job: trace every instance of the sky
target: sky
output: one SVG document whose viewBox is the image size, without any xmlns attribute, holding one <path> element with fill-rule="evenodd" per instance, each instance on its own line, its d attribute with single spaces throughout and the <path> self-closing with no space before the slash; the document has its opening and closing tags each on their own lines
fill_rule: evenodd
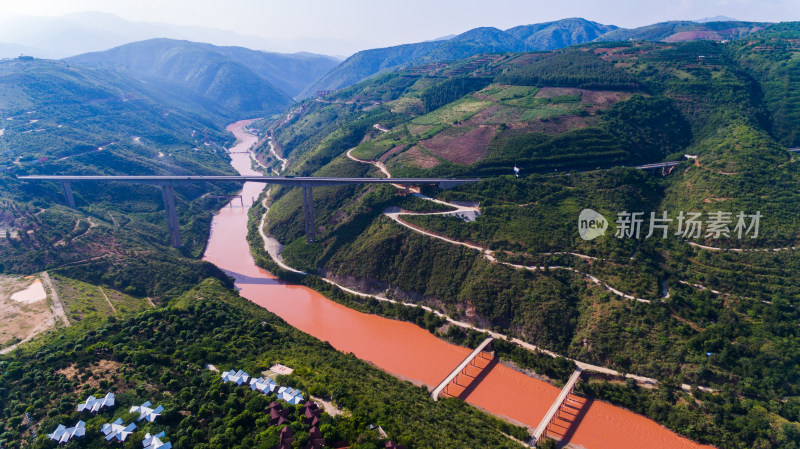
<svg viewBox="0 0 800 449">
<path fill-rule="evenodd" d="M 688 20 L 720 15 L 751 21 L 777 21 L 800 20 L 800 0 L 661 0 L 657 2 L 642 0 L 409 0 L 387 2 L 380 0 L 74 0 L 0 0 L 0 20 L 16 15 L 56 16 L 74 12 L 97 11 L 112 13 L 131 21 L 156 22 L 231 30 L 242 34 L 277 40 L 334 41 L 353 51 L 421 41 L 459 33 L 480 26 L 491 26 L 504 29 L 519 25 L 576 17 L 624 27 L 635 27 L 668 20 Z"/>
</svg>

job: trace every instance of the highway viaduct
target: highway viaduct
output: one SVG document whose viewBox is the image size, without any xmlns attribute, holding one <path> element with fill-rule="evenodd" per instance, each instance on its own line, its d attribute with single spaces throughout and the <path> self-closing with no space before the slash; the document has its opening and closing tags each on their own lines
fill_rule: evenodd
<svg viewBox="0 0 800 449">
<path fill-rule="evenodd" d="M 160 187 L 167 217 L 167 222 L 172 246 L 181 247 L 181 239 L 173 188 L 176 185 L 195 182 L 252 182 L 295 187 L 301 187 L 302 191 L 305 229 L 307 242 L 312 242 L 316 240 L 314 221 L 313 195 L 312 191 L 314 187 L 359 184 L 392 184 L 405 186 L 418 185 L 437 185 L 441 188 L 445 189 L 468 183 L 480 182 L 478 178 L 463 179 L 447 178 L 354 178 L 320 177 L 264 176 L 205 176 L 201 175 L 183 176 L 106 176 L 102 175 L 88 176 L 31 175 L 18 177 L 18 179 L 28 181 L 53 181 L 61 184 L 67 205 L 72 208 L 76 208 L 71 186 L 71 182 L 117 182 L 155 185 Z"/>
</svg>

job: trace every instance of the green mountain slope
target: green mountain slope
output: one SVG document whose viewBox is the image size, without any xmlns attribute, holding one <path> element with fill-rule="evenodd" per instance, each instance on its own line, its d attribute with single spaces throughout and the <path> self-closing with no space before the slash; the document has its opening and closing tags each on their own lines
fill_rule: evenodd
<svg viewBox="0 0 800 449">
<path fill-rule="evenodd" d="M 198 256 L 204 247 L 212 210 L 222 202 L 204 196 L 208 192 L 227 192 L 235 186 L 186 186 L 176 190 L 180 222 L 186 245 L 181 251 L 169 248 L 160 191 L 155 186 L 73 184 L 78 211 L 66 208 L 58 184 L 19 182 L 15 176 L 29 174 L 166 174 L 189 173 L 228 174 L 232 171 L 219 145 L 232 141 L 219 124 L 191 112 L 163 105 L 155 101 L 137 80 L 101 70 L 83 68 L 62 62 L 37 60 L 29 61 L 12 60 L 0 63 L 0 107 L 3 133 L 0 137 L 0 163 L 3 167 L 0 189 L 3 237 L 0 241 L 0 263 L 6 272 L 29 273 L 46 269 L 64 273 L 76 278 L 109 285 L 132 294 L 162 296 L 176 294 L 203 277 L 222 274 L 209 264 L 188 258 Z"/>
<path fill-rule="evenodd" d="M 712 40 L 717 41 L 737 39 L 744 36 L 761 30 L 772 25 L 771 23 L 759 22 L 727 21 L 719 22 L 669 21 L 632 29 L 618 29 L 610 31 L 598 37 L 596 41 L 616 41 L 637 40 L 671 42 L 676 42 L 696 40 Z"/>
<path fill-rule="evenodd" d="M 588 42 L 603 33 L 617 27 L 600 24 L 582 19 L 566 19 L 553 22 L 517 27 L 504 31 L 494 28 L 477 28 L 466 32 L 447 40 L 411 44 L 359 52 L 347 59 L 330 72 L 302 92 L 301 97 L 309 97 L 315 94 L 317 90 L 339 89 L 356 83 L 375 74 L 427 63 L 456 60 L 483 53 L 494 53 L 541 50 L 548 50 Z"/>
<path fill-rule="evenodd" d="M 356 289 L 429 306 L 452 317 L 506 333 L 573 358 L 660 379 L 663 385 L 701 385 L 714 390 L 651 394 L 641 389 L 599 383 L 586 388 L 594 394 L 632 408 L 690 437 L 725 448 L 792 447 L 800 433 L 800 418 L 795 411 L 800 397 L 800 378 L 793 366 L 800 352 L 798 289 L 790 280 L 800 265 L 797 253 L 798 162 L 785 147 L 796 144 L 794 104 L 798 99 L 791 68 L 800 54 L 800 26 L 795 23 L 778 25 L 726 44 L 707 40 L 673 43 L 594 43 L 555 52 L 478 56 L 445 64 L 427 65 L 375 77 L 333 94 L 295 107 L 289 118 L 263 124 L 292 163 L 292 174 L 383 176 L 376 167 L 380 162 L 393 176 L 484 176 L 483 182 L 447 191 L 423 190 L 443 201 L 477 204 L 481 214 L 474 222 L 450 215 L 390 215 L 398 210 L 429 212 L 430 202 L 408 197 L 394 188 L 319 188 L 314 191 L 318 244 L 305 244 L 298 191 L 277 190 L 265 227 L 285 246 L 282 257 L 290 265 L 325 276 Z M 610 223 L 605 236 L 587 242 L 578 236 L 578 214 L 587 207 L 603 214 Z M 686 153 L 694 158 L 657 174 L 615 166 L 680 159 Z M 641 234 L 634 239 L 621 235 L 623 212 L 642 212 Z M 696 236 L 681 225 L 679 212 L 700 214 L 703 228 Z M 669 220 L 666 236 L 658 229 L 647 238 L 651 218 L 666 213 Z M 746 225 L 738 230 L 737 216 L 761 216 L 757 235 Z M 714 234 L 714 214 L 723 221 L 723 234 Z M 520 178 L 513 177 L 513 166 L 522 168 Z M 677 417 L 692 412 L 691 423 Z M 454 241 L 483 248 L 478 252 Z"/>
<path fill-rule="evenodd" d="M 713 22 L 701 23 L 686 21 L 665 22 L 633 29 L 625 29 L 610 25 L 605 25 L 579 18 L 572 18 L 551 22 L 519 26 L 503 31 L 493 28 L 476 28 L 447 40 L 404 45 L 363 51 L 352 56 L 303 91 L 301 97 L 311 97 L 319 90 L 334 90 L 344 88 L 376 74 L 424 64 L 451 61 L 484 53 L 523 52 L 558 49 L 590 42 L 630 41 L 678 42 L 696 40 L 713 40 L 718 41 L 735 39 L 756 32 L 773 24 L 758 22 Z"/>
<path fill-rule="evenodd" d="M 302 77 L 291 83 L 285 81 L 300 71 L 308 77 L 315 75 L 314 70 L 307 70 L 309 64 L 286 57 L 282 60 L 242 49 L 230 48 L 219 51 L 212 45 L 165 39 L 155 39 L 120 46 L 110 50 L 76 56 L 66 59 L 71 63 L 107 69 L 114 69 L 126 75 L 142 79 L 165 95 L 192 98 L 195 102 L 207 104 L 209 108 L 222 111 L 232 118 L 260 116 L 265 112 L 275 112 L 291 104 L 290 96 L 254 69 L 262 70 L 270 64 L 274 67 L 268 72 L 275 81 L 275 74 L 280 72 L 275 65 L 291 60 L 296 64 L 285 68 L 287 74 L 280 76 L 281 84 L 294 92 L 303 81 Z"/>
<path fill-rule="evenodd" d="M 506 30 L 507 33 L 524 42 L 524 51 L 553 50 L 592 41 L 604 34 L 616 29 L 615 25 L 605 25 L 579 18 L 571 18 L 545 23 L 519 26 Z"/>
<path fill-rule="evenodd" d="M 248 448 L 271 448 L 278 444 L 279 433 L 285 426 L 293 429 L 298 447 L 306 444 L 310 427 L 299 406 L 285 404 L 289 425 L 270 425 L 268 406 L 276 397 L 221 381 L 219 373 L 205 368 L 210 362 L 221 370 L 242 369 L 257 376 L 278 361 L 295 369 L 291 376 L 278 376 L 277 382 L 299 389 L 306 398 L 312 395 L 329 399 L 342 409 L 337 416 L 322 415 L 319 428 L 328 447 L 344 443 L 355 449 L 382 448 L 389 439 L 412 448 L 464 448 L 468 447 L 523 448 L 507 435 L 525 438 L 526 430 L 508 424 L 452 398 L 433 403 L 427 391 L 402 381 L 297 330 L 265 310 L 241 298 L 214 280 L 207 280 L 166 307 L 144 312 L 130 319 L 110 320 L 97 330 L 81 335 L 59 336 L 38 349 L 12 358 L 0 355 L 0 393 L 4 406 L 0 413 L 0 444 L 9 448 L 54 446 L 45 436 L 60 424 L 72 425 L 80 419 L 86 420 L 86 435 L 68 442 L 70 447 L 83 448 L 106 447 L 99 428 L 121 416 L 127 423 L 138 417 L 127 410 L 148 400 L 166 408 L 154 424 L 143 420 L 122 447 L 139 447 L 146 432 L 154 434 L 163 430 L 175 449 Z M 99 392 L 114 391 L 116 408 L 89 416 L 75 411 L 76 404 Z M 34 440 L 20 416 L 27 411 L 40 438 Z M 371 427 L 378 422 L 388 438 L 382 437 Z M 451 431 L 468 427 L 468 432 Z"/>
</svg>

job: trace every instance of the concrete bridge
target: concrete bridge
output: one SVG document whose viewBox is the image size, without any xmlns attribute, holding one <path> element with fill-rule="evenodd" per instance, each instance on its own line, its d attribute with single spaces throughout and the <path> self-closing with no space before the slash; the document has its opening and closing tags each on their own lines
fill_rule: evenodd
<svg viewBox="0 0 800 449">
<path fill-rule="evenodd" d="M 675 166 L 679 165 L 682 161 L 673 161 L 669 162 L 665 162 L 646 164 L 633 167 L 638 170 L 653 172 L 661 171 L 662 175 L 669 173 Z"/>
<path fill-rule="evenodd" d="M 71 185 L 72 182 L 116 182 L 146 184 L 160 186 L 166 213 L 171 245 L 175 247 L 181 247 L 181 238 L 173 189 L 175 185 L 194 182 L 251 182 L 302 187 L 306 237 L 307 242 L 315 242 L 314 213 L 312 187 L 360 184 L 399 184 L 407 187 L 413 185 L 437 185 L 445 190 L 462 184 L 480 182 L 478 178 L 463 179 L 447 178 L 352 178 L 318 177 L 266 176 L 205 176 L 201 175 L 181 176 L 107 176 L 103 175 L 85 176 L 32 175 L 17 177 L 21 180 L 32 181 L 52 181 L 61 183 L 67 205 L 72 208 L 76 207 Z"/>
</svg>

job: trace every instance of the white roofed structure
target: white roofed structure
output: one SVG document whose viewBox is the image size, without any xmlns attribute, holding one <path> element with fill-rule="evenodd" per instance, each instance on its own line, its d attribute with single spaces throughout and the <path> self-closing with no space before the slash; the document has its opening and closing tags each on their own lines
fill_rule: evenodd
<svg viewBox="0 0 800 449">
<path fill-rule="evenodd" d="M 290 388 L 281 387 L 282 391 L 279 392 L 278 397 L 288 403 L 296 405 L 303 401 L 303 397 L 300 391 Z"/>
<path fill-rule="evenodd" d="M 152 435 L 149 433 L 146 434 L 144 439 L 142 442 L 144 449 L 171 449 L 172 447 L 170 442 L 165 443 L 160 439 L 165 438 L 165 433 L 163 431 L 155 435 Z"/>
<path fill-rule="evenodd" d="M 150 422 L 154 422 L 157 417 L 162 413 L 164 409 L 163 406 L 157 406 L 156 408 L 152 408 L 150 401 L 147 401 L 139 406 L 130 407 L 130 413 L 138 413 L 141 415 L 137 418 L 137 422 L 144 419 Z"/>
<path fill-rule="evenodd" d="M 250 383 L 250 388 L 261 392 L 265 394 L 269 394 L 273 392 L 279 388 L 276 382 L 270 378 L 251 378 Z"/>
<path fill-rule="evenodd" d="M 97 399 L 93 396 L 89 396 L 85 402 L 77 406 L 77 411 L 83 411 L 85 410 L 94 413 L 105 407 L 113 407 L 115 403 L 114 394 L 109 392 L 104 398 Z"/>
<path fill-rule="evenodd" d="M 247 384 L 250 378 L 249 374 L 241 370 L 235 372 L 231 369 L 229 372 L 225 372 L 220 376 L 224 382 L 231 382 L 237 385 Z"/>
<path fill-rule="evenodd" d="M 111 424 L 107 423 L 102 426 L 101 431 L 106 436 L 104 440 L 109 441 L 116 439 L 122 443 L 128 436 L 135 431 L 136 425 L 132 423 L 125 426 L 122 419 L 119 418 Z"/>
<path fill-rule="evenodd" d="M 78 421 L 76 426 L 67 428 L 63 425 L 59 425 L 54 432 L 48 435 L 49 438 L 60 443 L 67 443 L 71 439 L 75 437 L 85 436 L 85 421 Z"/>
</svg>

